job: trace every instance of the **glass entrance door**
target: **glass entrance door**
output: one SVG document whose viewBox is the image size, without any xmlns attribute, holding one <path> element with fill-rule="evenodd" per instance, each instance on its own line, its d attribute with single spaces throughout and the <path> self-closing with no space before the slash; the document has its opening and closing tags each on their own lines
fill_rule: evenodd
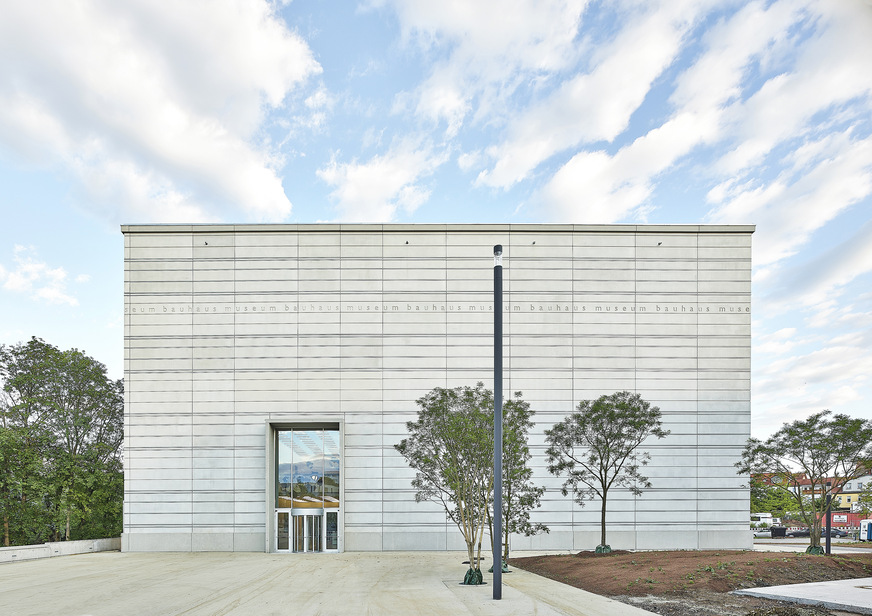
<svg viewBox="0 0 872 616">
<path fill-rule="evenodd" d="M 323 549 L 323 514 L 312 515 L 307 513 L 301 515 L 293 514 L 293 552 L 321 552 Z"/>
<path fill-rule="evenodd" d="M 338 511 L 289 511 L 276 511 L 276 550 L 284 552 L 313 552 L 338 551 Z"/>
<path fill-rule="evenodd" d="M 276 430 L 275 541 L 276 550 L 284 552 L 335 552 L 340 550 L 340 515 L 341 507 L 339 430 L 325 427 L 297 427 Z"/>
<path fill-rule="evenodd" d="M 289 526 L 290 512 L 286 511 L 276 511 L 276 522 L 277 536 L 276 547 L 277 551 L 288 551 L 290 548 L 290 541 Z"/>
</svg>

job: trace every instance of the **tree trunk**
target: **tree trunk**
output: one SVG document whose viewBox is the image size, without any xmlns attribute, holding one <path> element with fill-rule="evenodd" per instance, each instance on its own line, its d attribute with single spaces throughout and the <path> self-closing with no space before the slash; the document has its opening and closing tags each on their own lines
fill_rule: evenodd
<svg viewBox="0 0 872 616">
<path fill-rule="evenodd" d="M 482 543 L 486 521 L 485 520 L 486 515 L 479 515 L 480 522 L 479 527 L 477 530 L 477 547 L 478 549 L 477 554 L 477 558 L 475 568 L 480 569 Z M 486 504 L 485 507 L 486 510 Z"/>
<path fill-rule="evenodd" d="M 467 548 L 470 568 L 474 568 L 475 540 L 475 533 L 470 520 L 468 518 L 468 513 L 461 503 L 459 507 L 460 519 L 462 527 L 461 529 Z"/>
<path fill-rule="evenodd" d="M 3 520 L 4 545 L 4 546 L 9 547 L 10 545 L 9 519 L 4 513 Z"/>
<path fill-rule="evenodd" d="M 482 545 L 483 527 L 481 535 L 480 533 L 477 549 L 476 563 L 474 568 L 480 569 L 481 565 L 480 566 L 481 556 Z"/>
<path fill-rule="evenodd" d="M 70 520 L 71 516 L 70 509 L 69 506 L 66 511 L 65 537 L 65 541 L 70 541 Z"/>
<path fill-rule="evenodd" d="M 810 543 L 810 547 L 820 547 L 821 541 L 821 537 L 823 528 L 820 520 L 815 519 L 813 524 L 809 528 Z"/>
<path fill-rule="evenodd" d="M 603 494 L 601 508 L 601 541 L 600 545 L 606 545 L 606 516 L 607 498 L 607 494 L 605 491 Z"/>
<path fill-rule="evenodd" d="M 494 522 L 491 511 L 491 507 L 485 507 L 486 515 L 486 519 L 488 527 L 490 542 L 492 549 L 494 545 Z"/>
</svg>

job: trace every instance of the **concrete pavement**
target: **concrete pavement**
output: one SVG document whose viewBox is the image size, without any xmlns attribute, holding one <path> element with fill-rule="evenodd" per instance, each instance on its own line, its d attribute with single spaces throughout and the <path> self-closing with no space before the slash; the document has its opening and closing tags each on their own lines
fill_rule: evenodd
<svg viewBox="0 0 872 616">
<path fill-rule="evenodd" d="M 13 563 L 0 564 L 0 615 L 35 616 L 62 614 L 66 616 L 167 615 L 192 616 L 295 615 L 402 614 L 480 616 L 645 616 L 649 612 L 516 569 L 504 576 L 503 600 L 492 600 L 493 586 L 467 587 L 459 584 L 465 570 L 465 552 L 357 553 L 300 555 L 245 553 L 132 553 L 104 552 Z M 824 606 L 837 610 L 872 615 L 872 578 L 750 589 L 736 593 Z M 804 545 L 780 543 L 754 546 L 758 549 L 803 551 Z"/>
<path fill-rule="evenodd" d="M 872 578 L 854 579 L 825 582 L 787 585 L 733 591 L 733 594 L 744 595 L 773 599 L 808 605 L 818 605 L 831 609 L 860 614 L 872 614 Z"/>
<path fill-rule="evenodd" d="M 793 552 L 803 552 L 810 544 L 809 539 L 788 539 L 764 540 L 754 539 L 754 551 Z M 831 554 L 838 554 L 863 553 L 868 553 L 872 552 L 872 546 L 868 547 L 857 547 L 850 544 L 854 543 L 846 540 L 833 540 L 831 543 Z"/>
<path fill-rule="evenodd" d="M 21 616 L 63 615 L 70 616 L 159 616 L 327 615 L 364 614 L 368 615 L 485 616 L 650 616 L 649 612 L 516 569 L 503 576 L 503 600 L 493 601 L 491 584 L 470 588 L 459 584 L 465 571 L 465 552 L 359 553 L 296 555 L 249 553 L 133 553 L 105 552 L 0 565 L 0 613 Z"/>
<path fill-rule="evenodd" d="M 860 614 L 872 614 L 872 578 L 856 579 L 765 587 L 733 591 L 734 594 L 747 595 L 811 605 L 820 605 L 831 609 Z M 754 541 L 755 551 L 790 552 L 804 552 L 809 544 L 808 540 L 783 539 L 779 540 Z M 831 554 L 872 553 L 872 548 L 850 546 L 848 541 L 832 540 L 831 545 Z"/>
</svg>

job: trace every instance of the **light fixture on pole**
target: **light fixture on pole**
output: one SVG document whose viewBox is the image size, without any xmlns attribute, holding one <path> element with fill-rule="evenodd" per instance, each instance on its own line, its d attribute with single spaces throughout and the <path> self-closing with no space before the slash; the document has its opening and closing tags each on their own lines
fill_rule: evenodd
<svg viewBox="0 0 872 616">
<path fill-rule="evenodd" d="M 493 545 L 493 599 L 497 600 L 501 599 L 502 591 L 502 505 L 502 352 L 502 245 L 494 245 L 494 252 L 494 501 L 493 518 L 494 522 Z"/>
</svg>

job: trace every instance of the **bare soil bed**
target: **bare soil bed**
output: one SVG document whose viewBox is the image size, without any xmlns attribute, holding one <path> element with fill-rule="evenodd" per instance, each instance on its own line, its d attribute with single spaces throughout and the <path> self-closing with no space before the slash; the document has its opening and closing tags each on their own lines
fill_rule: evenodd
<svg viewBox="0 0 872 616">
<path fill-rule="evenodd" d="M 617 551 L 605 555 L 583 552 L 573 555 L 523 557 L 510 559 L 510 565 L 601 595 L 610 597 L 656 613 L 672 616 L 683 616 L 715 614 L 726 616 L 802 616 L 835 614 L 825 609 L 728 594 L 737 589 L 866 577 L 872 576 L 872 554 L 813 556 L 797 553 L 738 551 L 670 551 L 638 552 Z"/>
</svg>

